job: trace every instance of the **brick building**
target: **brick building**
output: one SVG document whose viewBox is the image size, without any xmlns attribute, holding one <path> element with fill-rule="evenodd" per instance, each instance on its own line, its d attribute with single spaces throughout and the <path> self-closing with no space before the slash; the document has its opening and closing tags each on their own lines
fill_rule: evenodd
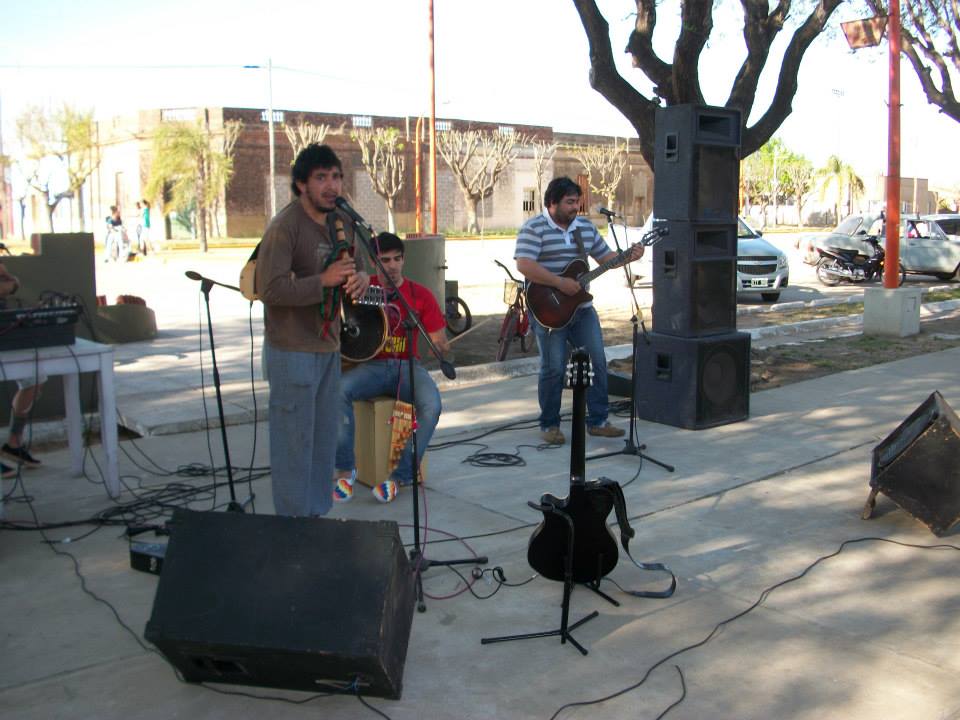
<svg viewBox="0 0 960 720">
<path fill-rule="evenodd" d="M 144 196 L 150 169 L 153 131 L 163 122 L 200 122 L 209 132 L 214 149 L 222 148 L 225 122 L 240 121 L 244 124 L 233 151 L 234 173 L 214 212 L 214 233 L 234 237 L 255 237 L 261 234 L 270 215 L 268 122 L 266 110 L 235 108 L 183 108 L 140 111 L 131 116 L 115 118 L 100 125 L 101 164 L 90 181 L 91 217 L 104 218 L 110 205 L 118 204 L 129 223 L 134 221 L 136 201 Z M 388 227 L 385 201 L 376 194 L 361 160 L 360 149 L 350 136 L 353 129 L 395 127 L 404 139 L 405 183 L 395 203 L 395 220 L 399 233 L 414 231 L 416 203 L 414 178 L 416 118 L 274 110 L 276 206 L 281 207 L 291 199 L 290 170 L 294 155 L 283 125 L 305 122 L 331 127 L 324 141 L 336 151 L 344 166 L 344 192 L 354 206 L 376 230 Z M 492 197 L 482 202 L 477 217 L 485 230 L 515 228 L 540 209 L 532 145 L 520 146 L 517 159 L 504 171 Z M 544 173 L 543 185 L 556 175 L 566 174 L 578 181 L 585 191 L 586 207 L 590 213 L 607 199 L 591 197 L 583 167 L 564 146 L 571 144 L 610 144 L 614 139 L 608 136 L 555 133 L 550 127 L 437 119 L 437 131 L 476 129 L 521 134 L 536 140 L 561 144 Z M 626 214 L 629 222 L 639 225 L 652 208 L 652 174 L 636 147 L 629 147 L 628 166 L 618 190 L 616 209 Z M 438 229 L 444 233 L 461 231 L 466 224 L 467 207 L 451 171 L 438 153 Z M 429 226 L 429 134 L 423 133 L 421 170 L 423 225 Z M 170 218 L 166 218 L 166 237 L 185 233 Z M 155 225 L 160 223 L 159 198 L 149 198 L 154 206 Z"/>
</svg>

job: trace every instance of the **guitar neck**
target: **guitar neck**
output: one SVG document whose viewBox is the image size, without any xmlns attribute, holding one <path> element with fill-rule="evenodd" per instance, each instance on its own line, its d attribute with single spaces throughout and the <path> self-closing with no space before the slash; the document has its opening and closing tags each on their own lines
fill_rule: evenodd
<svg viewBox="0 0 960 720">
<path fill-rule="evenodd" d="M 582 285 L 589 283 L 610 269 L 621 264 L 632 250 L 635 245 L 651 245 L 668 232 L 667 228 L 659 227 L 647 232 L 640 241 L 622 251 L 618 252 L 616 256 L 605 262 L 601 263 L 594 269 L 580 276 L 579 280 Z"/>
<path fill-rule="evenodd" d="M 601 263 L 594 269 L 585 273 L 578 278 L 583 286 L 595 279 L 610 269 L 622 263 L 630 249 L 630 248 L 618 253 L 616 256 L 605 262 Z"/>
</svg>

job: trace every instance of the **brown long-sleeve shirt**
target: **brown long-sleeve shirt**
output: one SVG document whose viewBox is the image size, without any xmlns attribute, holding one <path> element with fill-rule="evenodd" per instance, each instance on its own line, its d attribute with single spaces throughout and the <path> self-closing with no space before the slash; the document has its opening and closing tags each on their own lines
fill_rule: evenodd
<svg viewBox="0 0 960 720">
<path fill-rule="evenodd" d="M 274 217 L 268 226 L 261 242 L 256 269 L 256 285 L 263 303 L 266 338 L 272 346 L 289 351 L 314 352 L 338 352 L 340 324 L 339 310 L 333 313 L 333 318 L 326 326 L 320 312 L 320 304 L 325 295 L 320 276 L 337 240 L 328 225 L 318 224 L 307 214 L 298 197 L 294 199 Z M 353 247 L 353 228 L 348 218 L 335 211 L 343 222 L 347 242 Z M 329 314 L 330 308 L 324 306 L 325 313 Z M 327 292 L 327 305 L 331 299 Z"/>
</svg>

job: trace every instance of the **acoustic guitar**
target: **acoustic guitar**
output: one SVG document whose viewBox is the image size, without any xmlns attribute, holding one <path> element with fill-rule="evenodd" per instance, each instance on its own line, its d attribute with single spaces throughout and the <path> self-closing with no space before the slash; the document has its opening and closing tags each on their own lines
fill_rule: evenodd
<svg viewBox="0 0 960 720">
<path fill-rule="evenodd" d="M 580 307 L 592 300 L 593 296 L 585 289 L 588 284 L 608 270 L 621 265 L 636 245 L 649 246 L 668 233 L 667 227 L 662 226 L 645 233 L 639 242 L 618 253 L 612 258 L 591 271 L 586 261 L 580 257 L 567 264 L 559 276 L 575 279 L 581 287 L 575 295 L 567 295 L 556 288 L 530 281 L 526 290 L 527 305 L 538 322 L 545 327 L 552 329 L 560 329 L 566 326 Z"/>
<path fill-rule="evenodd" d="M 565 580 L 573 527 L 572 581 L 579 583 L 596 583 L 615 568 L 619 558 L 617 544 L 605 520 L 614 506 L 614 495 L 603 483 L 585 481 L 586 394 L 593 375 L 589 355 L 582 347 L 573 352 L 567 374 L 568 385 L 574 388 L 569 496 L 560 499 L 551 494 L 543 494 L 540 503 L 544 508 L 544 519 L 531 536 L 528 548 L 528 562 L 533 569 L 546 578 L 557 581 Z"/>
</svg>

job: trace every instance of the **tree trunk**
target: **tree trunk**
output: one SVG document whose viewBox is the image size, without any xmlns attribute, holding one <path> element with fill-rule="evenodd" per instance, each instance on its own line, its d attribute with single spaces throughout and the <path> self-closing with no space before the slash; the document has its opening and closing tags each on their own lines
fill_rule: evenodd
<svg viewBox="0 0 960 720">
<path fill-rule="evenodd" d="M 465 195 L 464 197 L 467 216 L 466 231 L 469 233 L 479 233 L 478 216 L 478 210 L 479 198 L 472 197 Z"/>
<path fill-rule="evenodd" d="M 55 233 L 54 224 L 54 213 L 57 206 L 55 202 L 52 206 L 48 203 L 46 204 L 48 215 L 48 221 L 49 225 L 50 233 Z"/>
<path fill-rule="evenodd" d="M 387 218 L 387 226 L 388 232 L 396 234 L 396 227 L 395 216 L 392 199 L 388 199 L 386 202 Z"/>
</svg>

